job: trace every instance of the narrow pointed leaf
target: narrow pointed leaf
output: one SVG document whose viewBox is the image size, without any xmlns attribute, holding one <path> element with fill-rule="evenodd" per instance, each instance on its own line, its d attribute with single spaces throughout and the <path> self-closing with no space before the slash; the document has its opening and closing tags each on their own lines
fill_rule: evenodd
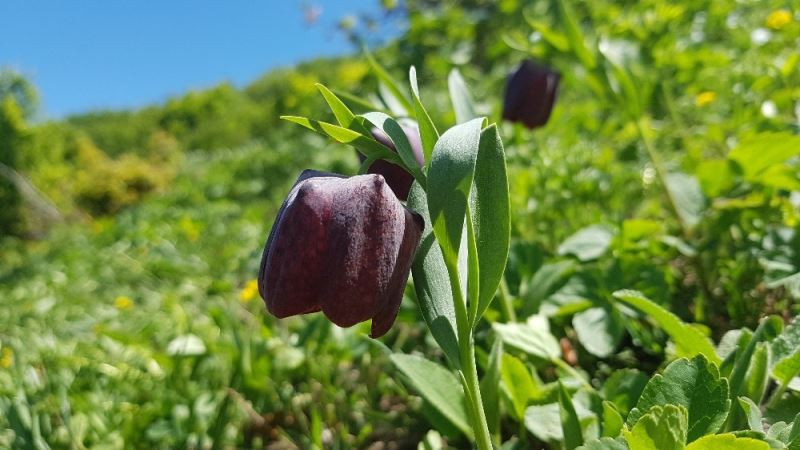
<svg viewBox="0 0 800 450">
<path fill-rule="evenodd" d="M 361 115 L 365 119 L 386 133 L 393 142 L 405 169 L 409 171 L 424 188 L 426 184 L 426 178 L 418 164 L 412 147 L 404 131 L 398 122 L 386 114 L 379 112 L 371 112 Z"/>
<path fill-rule="evenodd" d="M 477 117 L 472 99 L 467 86 L 463 78 L 457 69 L 452 69 L 448 77 L 448 86 L 452 104 L 456 115 L 456 122 L 460 124 L 465 123 Z"/>
<path fill-rule="evenodd" d="M 421 102 L 417 83 L 416 70 L 412 65 L 409 73 L 409 77 L 414 105 L 414 109 L 415 117 L 419 126 L 420 133 L 426 165 L 429 164 L 434 147 L 439 137 L 439 134 L 431 118 Z"/>
<path fill-rule="evenodd" d="M 316 86 L 328 104 L 337 120 L 342 127 L 350 128 L 353 123 L 355 116 L 353 112 L 332 92 L 322 84 L 317 83 Z"/>
<path fill-rule="evenodd" d="M 571 396 L 562 383 L 559 382 L 559 400 L 561 421 L 564 438 L 564 445 L 567 450 L 573 450 L 583 444 L 583 438 L 580 420 L 573 404 Z"/>
<path fill-rule="evenodd" d="M 364 53 L 372 70 L 381 83 L 385 86 L 385 88 L 402 106 L 405 110 L 406 114 L 411 115 L 413 112 L 413 108 L 411 104 L 405 96 L 399 85 L 389 73 L 376 61 L 371 53 L 364 47 Z"/>
</svg>

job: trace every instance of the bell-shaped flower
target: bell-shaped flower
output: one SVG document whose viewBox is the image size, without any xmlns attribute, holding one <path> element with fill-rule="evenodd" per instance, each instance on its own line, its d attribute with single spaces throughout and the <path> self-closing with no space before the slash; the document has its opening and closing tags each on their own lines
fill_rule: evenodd
<svg viewBox="0 0 800 450">
<path fill-rule="evenodd" d="M 549 67 L 538 64 L 531 60 L 525 60 L 520 65 L 509 77 L 507 82 L 504 102 L 503 119 L 513 122 L 521 122 L 530 130 L 544 125 L 548 120 L 552 110 L 560 77 L 558 72 Z"/>
<path fill-rule="evenodd" d="M 409 272 L 424 226 L 421 216 L 406 208 L 397 198 L 381 175 L 371 174 L 349 177 L 307 170 L 300 176 L 280 209 L 269 236 L 263 253 L 258 281 L 259 291 L 270 313 L 280 318 L 320 311 L 337 326 L 346 327 L 371 319 L 371 337 L 379 337 L 386 333 L 394 322 L 399 309 Z"/>
</svg>

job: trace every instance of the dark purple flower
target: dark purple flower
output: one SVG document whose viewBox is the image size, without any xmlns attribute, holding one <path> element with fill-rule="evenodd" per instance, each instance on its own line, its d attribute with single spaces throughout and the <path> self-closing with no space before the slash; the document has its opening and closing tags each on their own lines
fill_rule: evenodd
<svg viewBox="0 0 800 450">
<path fill-rule="evenodd" d="M 412 262 L 424 225 L 422 217 L 408 209 L 398 200 L 381 175 L 373 174 L 350 177 L 307 170 L 301 174 L 281 208 L 270 233 L 263 255 L 258 280 L 259 291 L 270 312 L 280 318 L 295 315 L 321 311 L 334 323 L 342 327 L 348 327 L 372 318 L 371 337 L 380 337 L 388 331 L 397 315 Z"/>
<path fill-rule="evenodd" d="M 414 179 L 412 175 L 400 166 L 384 160 L 378 160 L 369 167 L 368 173 L 379 174 L 383 176 L 390 187 L 398 198 L 404 201 L 407 200 L 408 194 Z M 405 133 L 414 152 L 415 158 L 421 168 L 424 164 L 424 157 L 421 140 L 418 127 L 414 121 L 400 121 L 401 127 Z M 392 141 L 383 131 L 373 127 L 370 131 L 376 140 L 396 153 L 396 148 Z M 363 163 L 364 157 L 359 152 L 359 158 Z"/>
<path fill-rule="evenodd" d="M 503 114 L 504 119 L 513 122 L 520 122 L 530 129 L 542 126 L 548 121 L 555 99 L 557 87 L 560 79 L 560 74 L 556 71 L 549 67 L 535 63 L 531 59 L 522 62 L 515 72 L 510 75 L 506 87 Z"/>
</svg>

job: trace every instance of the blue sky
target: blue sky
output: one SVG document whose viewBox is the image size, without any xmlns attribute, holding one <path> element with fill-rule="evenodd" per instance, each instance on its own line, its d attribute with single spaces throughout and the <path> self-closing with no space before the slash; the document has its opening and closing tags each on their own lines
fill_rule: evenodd
<svg viewBox="0 0 800 450">
<path fill-rule="evenodd" d="M 43 117 L 57 118 L 68 114 L 97 109 L 113 109 L 137 107 L 160 101 L 193 88 L 207 87 L 226 79 L 242 86 L 271 68 L 315 57 L 354 52 L 343 33 L 336 31 L 336 23 L 347 14 L 363 12 L 380 14 L 380 0 L 314 0 L 323 11 L 314 27 L 304 23 L 303 5 L 310 3 L 297 0 L 171 0 L 149 1 L 97 0 L 0 0 L 0 66 L 11 66 L 28 76 L 39 90 Z"/>
</svg>

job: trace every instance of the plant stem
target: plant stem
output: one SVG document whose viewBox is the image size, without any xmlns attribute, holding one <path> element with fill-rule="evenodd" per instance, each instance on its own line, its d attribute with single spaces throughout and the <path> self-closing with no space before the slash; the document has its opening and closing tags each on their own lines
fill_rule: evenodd
<svg viewBox="0 0 800 450">
<path fill-rule="evenodd" d="M 501 303 L 502 311 L 504 315 L 506 322 L 512 323 L 517 321 L 516 313 L 515 313 L 513 305 L 513 300 L 510 295 L 507 283 L 505 277 L 501 278 L 499 292 L 499 298 Z"/>
<path fill-rule="evenodd" d="M 492 450 L 492 444 L 481 396 L 476 364 L 473 331 L 469 321 L 466 304 L 460 282 L 457 264 L 451 264 L 446 262 L 454 303 L 458 336 L 459 352 L 463 386 L 473 424 L 473 431 L 478 450 Z"/>
</svg>

